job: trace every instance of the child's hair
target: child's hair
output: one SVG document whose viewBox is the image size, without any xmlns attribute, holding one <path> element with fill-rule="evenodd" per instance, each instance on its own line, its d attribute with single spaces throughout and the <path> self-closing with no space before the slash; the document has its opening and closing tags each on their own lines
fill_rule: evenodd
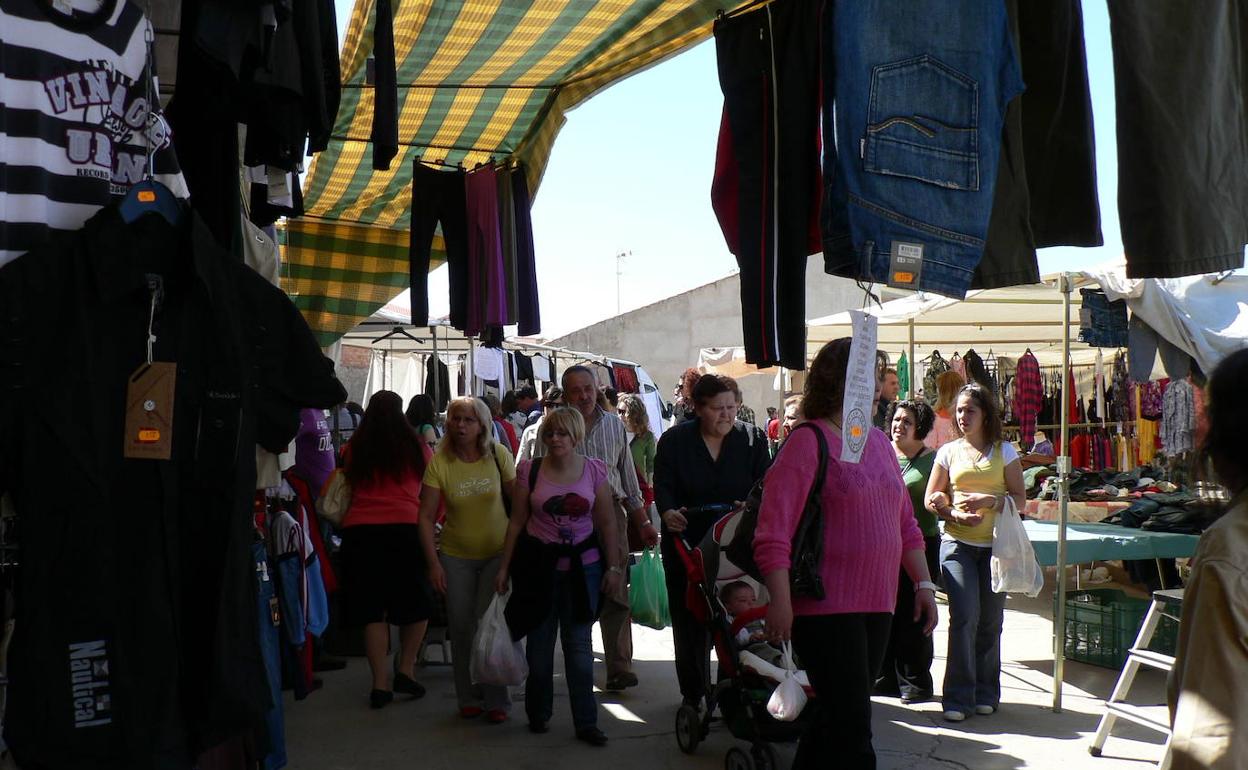
<svg viewBox="0 0 1248 770">
<path fill-rule="evenodd" d="M 754 591 L 753 587 L 748 583 L 742 580 L 738 580 L 729 583 L 722 587 L 719 594 L 719 597 L 722 604 L 727 605 L 734 597 L 739 592 L 743 589 Z"/>
</svg>

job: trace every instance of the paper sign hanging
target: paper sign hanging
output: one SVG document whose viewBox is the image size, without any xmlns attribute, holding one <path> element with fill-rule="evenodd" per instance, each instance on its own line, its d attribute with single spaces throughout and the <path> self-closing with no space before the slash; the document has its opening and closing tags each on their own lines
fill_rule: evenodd
<svg viewBox="0 0 1248 770">
<path fill-rule="evenodd" d="M 840 461 L 857 464 L 860 460 L 872 426 L 871 418 L 874 412 L 876 381 L 876 350 L 878 327 L 878 318 L 858 310 L 849 310 L 853 333 L 846 378 L 842 417 L 842 448 Z"/>
</svg>

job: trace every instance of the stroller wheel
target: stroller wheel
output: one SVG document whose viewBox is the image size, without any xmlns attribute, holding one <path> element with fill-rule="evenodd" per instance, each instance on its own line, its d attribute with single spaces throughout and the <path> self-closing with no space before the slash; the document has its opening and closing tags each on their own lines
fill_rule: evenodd
<svg viewBox="0 0 1248 770">
<path fill-rule="evenodd" d="M 692 754 L 696 749 L 703 736 L 701 718 L 697 709 L 689 705 L 682 705 L 676 713 L 676 737 L 680 750 L 687 754 Z"/>
<path fill-rule="evenodd" d="M 778 753 L 773 745 L 768 743 L 756 743 L 750 748 L 754 761 L 755 770 L 780 770 L 780 762 Z"/>
<path fill-rule="evenodd" d="M 726 753 L 724 766 L 726 770 L 757 770 L 755 762 L 749 753 L 738 747 L 733 747 Z"/>
</svg>

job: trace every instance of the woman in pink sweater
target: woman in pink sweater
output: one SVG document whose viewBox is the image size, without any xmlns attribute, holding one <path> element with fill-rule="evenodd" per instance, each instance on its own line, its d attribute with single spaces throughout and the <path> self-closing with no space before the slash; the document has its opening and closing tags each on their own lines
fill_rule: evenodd
<svg viewBox="0 0 1248 770">
<path fill-rule="evenodd" d="M 810 366 L 802 403 L 803 417 L 823 431 L 829 451 L 821 498 L 824 543 L 820 567 L 826 598 L 790 597 L 791 544 L 818 466 L 818 440 L 811 431 L 797 431 L 789 438 L 768 473 L 754 544 L 756 561 L 763 572 L 770 595 L 766 629 L 774 642 L 791 639 L 817 694 L 817 716 L 800 742 L 794 768 L 826 767 L 829 757 L 838 757 L 838 768 L 875 768 L 871 736 L 870 694 L 885 652 L 896 596 L 900 564 L 916 586 L 915 615 L 929 635 L 937 620 L 934 590 L 927 567 L 923 540 L 891 445 L 883 432 L 872 428 L 859 463 L 840 462 L 842 447 L 840 423 L 851 340 L 845 337 L 826 344 Z"/>
</svg>

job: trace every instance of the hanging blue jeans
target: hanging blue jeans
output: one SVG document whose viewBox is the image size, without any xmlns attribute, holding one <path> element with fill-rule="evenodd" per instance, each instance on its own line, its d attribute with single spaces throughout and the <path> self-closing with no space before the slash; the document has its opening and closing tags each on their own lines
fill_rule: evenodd
<svg viewBox="0 0 1248 770">
<path fill-rule="evenodd" d="M 909 0 L 902 14 L 891 0 L 837 0 L 826 4 L 823 17 L 823 115 L 825 195 L 822 224 L 826 272 L 845 277 L 887 282 L 891 253 L 922 258 L 919 288 L 961 299 L 965 295 L 984 250 L 998 172 L 1006 105 L 1023 87 L 1004 3 L 978 0 Z"/>
<path fill-rule="evenodd" d="M 287 766 L 287 756 L 284 737 L 284 719 L 281 680 L 280 632 L 275 616 L 277 597 L 274 575 L 268 564 L 266 546 L 262 541 L 252 544 L 256 573 L 260 648 L 264 662 L 272 704 L 266 718 L 269 735 L 269 750 L 264 759 L 265 770 L 278 770 Z"/>
<path fill-rule="evenodd" d="M 1000 702 L 1001 638 L 1006 595 L 992 592 L 990 564 L 992 546 L 975 546 L 946 538 L 941 544 L 940 557 L 942 575 L 950 612 L 946 669 L 942 692 L 943 709 L 971 714 L 978 705 L 998 707 Z"/>
<path fill-rule="evenodd" d="M 526 715 L 531 723 L 545 723 L 551 719 L 553 708 L 554 647 L 557 634 L 562 641 L 567 685 L 575 730 L 579 730 L 597 725 L 597 703 L 593 693 L 593 656 L 591 635 L 592 623 L 579 623 L 572 620 L 572 603 L 569 582 L 573 577 L 568 571 L 561 571 L 556 578 L 554 603 L 547 619 L 526 637 L 526 650 L 529 669 L 525 698 Z M 592 611 L 596 614 L 602 576 L 602 564 L 597 562 L 584 567 L 584 578 L 587 582 Z"/>
</svg>

